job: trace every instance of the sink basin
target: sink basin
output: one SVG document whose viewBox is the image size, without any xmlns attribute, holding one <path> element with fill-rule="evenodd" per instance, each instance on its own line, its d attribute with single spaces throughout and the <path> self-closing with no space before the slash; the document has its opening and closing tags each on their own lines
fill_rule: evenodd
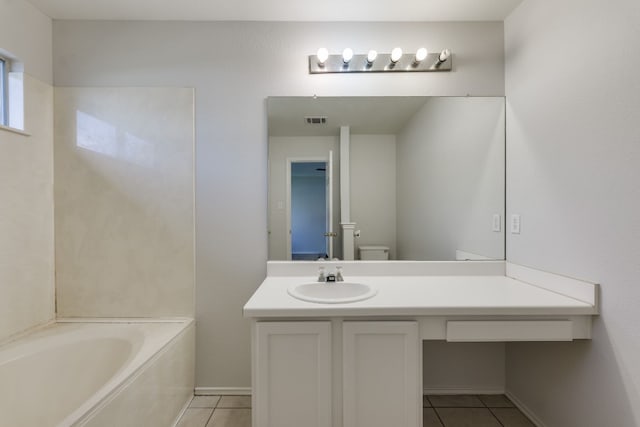
<svg viewBox="0 0 640 427">
<path fill-rule="evenodd" d="M 288 293 L 292 296 L 298 299 L 309 302 L 334 304 L 354 302 L 369 299 L 377 294 L 377 289 L 369 285 L 365 284 L 349 282 L 330 282 L 328 283 L 320 282 L 294 285 L 288 288 Z"/>
</svg>

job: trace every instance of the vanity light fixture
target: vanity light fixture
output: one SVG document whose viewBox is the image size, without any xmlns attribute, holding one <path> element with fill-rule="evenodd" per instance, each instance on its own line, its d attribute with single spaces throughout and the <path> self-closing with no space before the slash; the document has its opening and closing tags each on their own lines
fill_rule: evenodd
<svg viewBox="0 0 640 427">
<path fill-rule="evenodd" d="M 373 64 L 377 57 L 377 55 L 378 55 L 376 50 L 370 50 L 367 55 L 367 63 L 370 67 Z"/>
<path fill-rule="evenodd" d="M 428 55 L 428 52 L 426 48 L 423 47 L 418 49 L 415 55 L 415 59 L 414 61 L 415 63 L 419 63 L 426 59 Z"/>
<path fill-rule="evenodd" d="M 343 51 L 342 55 L 343 63 L 346 65 L 350 62 L 353 57 L 353 50 L 350 48 L 345 48 Z"/>
<path fill-rule="evenodd" d="M 451 55 L 451 53 L 449 49 L 444 49 L 440 54 L 438 58 L 439 63 L 443 63 L 449 59 Z"/>
<path fill-rule="evenodd" d="M 397 47 L 393 49 L 391 53 L 390 59 L 393 64 L 396 64 L 401 58 L 403 53 L 401 48 Z"/>
<path fill-rule="evenodd" d="M 321 67 L 324 67 L 325 63 L 329 57 L 328 49 L 324 48 L 319 48 L 316 55 L 317 60 L 317 64 Z"/>
<path fill-rule="evenodd" d="M 335 73 L 398 72 L 439 72 L 452 70 L 452 57 L 450 49 L 445 49 L 438 53 L 430 53 L 426 48 L 422 47 L 413 54 L 404 54 L 400 47 L 396 47 L 390 53 L 379 53 L 375 50 L 370 50 L 365 54 L 355 54 L 351 48 L 345 48 L 341 54 L 330 54 L 326 48 L 320 48 L 315 55 L 309 55 L 309 74 Z"/>
</svg>

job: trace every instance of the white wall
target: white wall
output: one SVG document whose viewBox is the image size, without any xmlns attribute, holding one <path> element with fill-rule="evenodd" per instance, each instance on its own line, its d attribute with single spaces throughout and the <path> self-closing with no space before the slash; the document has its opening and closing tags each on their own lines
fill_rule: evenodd
<svg viewBox="0 0 640 427">
<path fill-rule="evenodd" d="M 458 343 L 439 341 L 423 341 L 423 389 L 428 394 L 453 393 L 488 394 L 503 393 L 505 388 L 505 343 Z"/>
<path fill-rule="evenodd" d="M 196 250 L 197 386 L 250 386 L 250 352 L 249 321 L 242 317 L 242 306 L 265 277 L 267 252 L 267 163 L 266 96 L 395 95 L 504 95 L 503 23 L 289 23 L 87 22 L 55 21 L 54 26 L 54 81 L 57 86 L 187 86 L 196 88 Z M 449 73 L 412 73 L 408 75 L 308 75 L 308 56 L 323 45 L 333 52 L 340 52 L 347 43 L 358 53 L 373 48 L 387 53 L 396 45 L 413 52 L 421 45 L 433 50 L 449 47 L 454 53 L 454 71 Z"/>
<path fill-rule="evenodd" d="M 0 129 L 0 322 L 0 341 L 10 336 L 54 319 L 54 236 L 53 213 L 53 87 L 27 75 L 25 79 L 25 117 L 27 130 L 32 136 L 25 136 Z"/>
<path fill-rule="evenodd" d="M 640 72 L 639 42 L 640 38 L 640 3 L 636 0 L 622 0 L 614 2 L 566 0 L 551 2 L 526 0 L 505 22 L 506 54 L 508 210 L 522 215 L 522 235 L 508 235 L 508 257 L 510 261 L 549 271 L 601 283 L 601 316 L 594 321 L 593 341 L 561 344 L 508 344 L 507 349 L 507 387 L 549 427 L 640 426 L 640 232 Z"/>
<path fill-rule="evenodd" d="M 51 64 L 52 21 L 23 0 L 0 0 L 0 49 L 10 53 L 22 61 L 26 73 L 24 78 L 25 126 L 31 137 L 0 130 L 0 341 L 25 330 L 51 320 L 54 316 L 53 184 L 53 96 Z"/>
<path fill-rule="evenodd" d="M 194 243 L 193 90 L 184 88 L 66 88 L 56 87 L 55 92 L 55 204 L 56 290 L 58 315 L 64 317 L 143 317 L 192 316 L 194 312 Z"/>
<path fill-rule="evenodd" d="M 492 232 L 492 218 L 494 214 L 504 214 L 504 100 L 500 98 L 458 98 L 430 98 L 414 116 L 398 136 L 397 143 L 398 254 L 401 259 L 436 260 L 455 260 L 456 250 L 461 250 L 495 259 L 504 259 L 504 232 Z"/>
<path fill-rule="evenodd" d="M 356 247 L 366 245 L 381 245 L 390 247 L 390 258 L 395 259 L 396 249 L 396 135 L 350 135 L 350 197 L 351 221 L 356 223 L 356 229 L 361 231 L 361 236 L 355 240 L 356 248 L 356 259 L 360 258 Z"/>
</svg>

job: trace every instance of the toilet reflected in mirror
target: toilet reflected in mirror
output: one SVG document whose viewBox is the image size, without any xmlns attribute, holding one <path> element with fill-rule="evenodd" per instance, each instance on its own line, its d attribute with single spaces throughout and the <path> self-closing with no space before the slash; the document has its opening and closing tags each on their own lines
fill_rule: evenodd
<svg viewBox="0 0 640 427">
<path fill-rule="evenodd" d="M 389 247 L 385 246 L 362 245 L 358 247 L 359 255 L 358 259 L 365 261 L 369 260 L 380 261 L 385 260 L 389 260 Z"/>
</svg>

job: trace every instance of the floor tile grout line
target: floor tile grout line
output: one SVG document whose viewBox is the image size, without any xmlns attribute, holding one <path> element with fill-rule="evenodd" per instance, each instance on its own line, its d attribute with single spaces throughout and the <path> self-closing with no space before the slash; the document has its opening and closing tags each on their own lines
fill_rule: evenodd
<svg viewBox="0 0 640 427">
<path fill-rule="evenodd" d="M 215 411 L 215 407 L 214 407 L 209 416 L 207 419 L 207 421 L 205 422 L 203 427 L 208 427 L 206 426 L 210 423 L 209 422 L 213 416 L 213 414 Z"/>
<path fill-rule="evenodd" d="M 218 400 L 217 400 L 209 417 L 207 420 L 207 421 L 203 427 L 207 427 L 210 421 L 213 417 L 213 415 L 219 404 L 222 398 L 222 396 L 219 396 Z"/>
<path fill-rule="evenodd" d="M 501 421 L 496 415 L 493 411 L 492 408 L 488 408 L 493 417 L 497 420 L 500 425 L 500 426 L 504 427 L 504 425 Z"/>
<path fill-rule="evenodd" d="M 443 427 L 447 427 L 437 410 L 438 409 L 487 409 L 491 415 L 496 421 L 499 425 L 501 427 L 505 427 L 505 426 L 495 414 L 492 410 L 493 409 L 485 405 L 484 407 L 432 407 L 434 410 L 438 419 L 442 425 Z"/>
<path fill-rule="evenodd" d="M 447 427 L 443 420 L 438 412 L 435 407 L 433 409 L 436 415 L 436 416 L 440 422 L 443 427 Z"/>
<path fill-rule="evenodd" d="M 449 409 L 451 408 L 456 409 L 454 408 L 463 409 L 488 409 L 491 407 L 481 406 L 431 406 L 434 408 L 445 408 Z M 425 407 L 423 408 L 427 408 L 429 407 Z"/>
<path fill-rule="evenodd" d="M 487 404 L 480 398 L 480 395 L 473 395 L 485 406 L 483 407 L 489 408 Z"/>
<path fill-rule="evenodd" d="M 233 396 L 231 395 L 220 395 L 220 399 L 219 399 L 214 407 L 212 412 L 204 427 L 206 427 L 213 416 L 216 410 L 220 409 L 227 410 L 249 409 L 253 409 L 252 408 L 242 407 L 226 407 L 228 408 L 223 407 L 219 407 L 220 402 L 221 402 L 223 397 L 228 396 Z"/>
</svg>

